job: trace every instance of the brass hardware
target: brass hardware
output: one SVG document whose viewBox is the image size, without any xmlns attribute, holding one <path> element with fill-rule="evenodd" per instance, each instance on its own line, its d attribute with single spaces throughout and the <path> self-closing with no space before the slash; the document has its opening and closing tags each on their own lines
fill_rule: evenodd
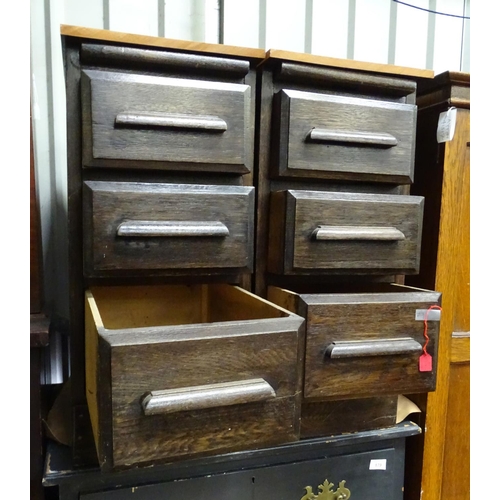
<svg viewBox="0 0 500 500">
<path fill-rule="evenodd" d="M 347 500 L 350 498 L 351 494 L 350 490 L 345 487 L 346 480 L 341 481 L 336 491 L 332 491 L 334 484 L 325 479 L 324 483 L 318 486 L 320 493 L 316 496 L 312 491 L 312 487 L 310 486 L 305 487 L 306 493 L 300 500 Z"/>
</svg>

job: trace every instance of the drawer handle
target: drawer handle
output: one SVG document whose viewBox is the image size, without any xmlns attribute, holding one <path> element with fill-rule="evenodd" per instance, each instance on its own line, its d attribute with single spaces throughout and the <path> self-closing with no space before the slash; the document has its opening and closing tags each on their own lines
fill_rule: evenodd
<svg viewBox="0 0 500 500">
<path fill-rule="evenodd" d="M 373 241 L 398 241 L 405 240 L 405 235 L 399 229 L 392 227 L 374 227 L 352 226 L 326 226 L 320 225 L 312 232 L 311 239 L 320 241 L 327 240 L 350 240 Z"/>
<path fill-rule="evenodd" d="M 117 235 L 124 237 L 224 237 L 229 235 L 229 231 L 226 225 L 220 222 L 186 221 L 125 221 L 118 226 Z"/>
<path fill-rule="evenodd" d="M 171 128 L 190 129 L 204 131 L 208 131 L 223 132 L 227 130 L 227 123 L 222 119 L 216 116 L 190 115 L 174 114 L 152 113 L 136 113 L 124 112 L 118 114 L 115 119 L 115 124 L 118 125 L 133 127 L 156 127 Z"/>
<path fill-rule="evenodd" d="M 327 347 L 325 355 L 332 359 L 336 359 L 346 357 L 359 357 L 408 354 L 422 353 L 422 345 L 411 337 L 407 338 L 385 339 L 381 339 L 362 341 L 340 341 L 334 342 Z"/>
<path fill-rule="evenodd" d="M 270 384 L 263 379 L 252 379 L 243 381 L 222 383 L 167 390 L 150 391 L 143 396 L 141 403 L 142 408 L 145 415 L 166 414 L 183 411 L 198 410 L 210 408 L 265 401 L 276 397 L 276 393 Z"/>
<path fill-rule="evenodd" d="M 307 133 L 306 140 L 317 142 L 334 142 L 355 144 L 387 148 L 397 146 L 398 142 L 397 138 L 390 134 L 386 133 L 355 132 L 349 131 L 340 131 L 318 128 L 313 128 Z"/>
</svg>

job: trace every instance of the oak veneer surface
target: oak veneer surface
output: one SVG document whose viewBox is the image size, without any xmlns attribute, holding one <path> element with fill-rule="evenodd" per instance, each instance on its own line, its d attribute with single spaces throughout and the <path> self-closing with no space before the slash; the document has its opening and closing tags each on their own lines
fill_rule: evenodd
<svg viewBox="0 0 500 500">
<path fill-rule="evenodd" d="M 333 193 L 322 191 L 310 191 L 305 189 L 271 193 L 271 228 L 269 251 L 269 271 L 286 274 L 304 273 L 315 274 L 323 272 L 348 271 L 352 273 L 367 272 L 412 274 L 418 272 L 420 261 L 420 246 L 424 201 L 423 197 L 349 193 Z"/>
<path fill-rule="evenodd" d="M 330 178 L 343 174 L 347 177 L 358 178 L 363 174 L 379 175 L 381 179 L 391 181 L 395 179 L 405 182 L 411 181 L 413 173 L 416 108 L 413 104 L 385 102 L 353 97 L 339 96 L 284 89 L 274 99 L 279 100 L 280 122 L 279 167 L 280 175 L 295 177 Z"/>
<path fill-rule="evenodd" d="M 259 447 L 297 440 L 299 436 L 299 399 L 301 394 L 302 336 L 303 319 L 243 290 L 226 285 L 200 286 L 191 287 L 179 285 L 151 287 L 99 287 L 87 292 L 86 327 L 87 392 L 94 433 L 101 466 L 104 470 Z M 221 306 L 227 296 L 232 296 L 227 309 Z M 157 411 L 148 411 L 150 401 L 157 406 Z M 237 318 L 233 310 L 239 306 L 239 313 Z M 255 395 L 254 388 L 262 393 Z"/>
<path fill-rule="evenodd" d="M 216 82 L 104 71 L 86 70 L 82 73 L 84 166 L 109 166 L 106 160 L 133 160 L 134 168 L 155 163 L 154 168 L 173 168 L 185 170 L 233 172 L 245 174 L 251 171 L 253 155 L 253 115 L 251 111 L 251 86 L 243 84 Z M 129 166 L 122 162 L 119 167 Z"/>
<path fill-rule="evenodd" d="M 336 67 L 378 73 L 405 76 L 416 78 L 432 79 L 434 75 L 433 71 L 386 64 L 381 64 L 328 57 L 281 50 L 277 49 L 269 49 L 266 54 L 266 59 L 276 59 Z"/>
<path fill-rule="evenodd" d="M 304 401 L 377 396 L 391 396 L 407 392 L 427 392 L 435 389 L 439 324 L 433 320 L 428 322 L 429 343 L 427 349 L 434 359 L 433 370 L 429 372 L 420 372 L 418 366 L 424 340 L 422 321 L 416 321 L 416 310 L 424 311 L 440 302 L 440 294 L 395 285 L 386 293 L 296 293 L 276 287 L 269 287 L 269 296 L 275 302 L 306 318 L 306 337 L 304 387 Z"/>
<path fill-rule="evenodd" d="M 457 107 L 457 121 L 453 141 L 437 144 L 435 136 L 439 113 L 456 104 L 453 96 L 459 93 L 463 98 L 468 96 L 470 78 L 468 74 L 443 73 L 436 78 L 419 100 L 421 107 L 417 131 L 417 160 L 416 169 L 419 173 L 411 192 L 426 196 L 427 213 L 424 217 L 424 231 L 422 243 L 422 269 L 419 276 L 408 278 L 407 283 L 417 286 L 431 287 L 443 293 L 441 332 L 439 351 L 440 366 L 437 379 L 436 390 L 420 402 L 425 411 L 425 426 L 421 482 L 414 471 L 409 480 L 417 483 L 407 489 L 410 499 L 435 500 L 454 500 L 460 491 L 460 498 L 470 498 L 470 458 L 468 453 L 469 425 L 468 401 L 469 387 L 469 362 L 466 336 L 470 329 L 470 245 L 470 171 L 470 99 L 462 99 Z"/>
<path fill-rule="evenodd" d="M 233 267 L 239 271 L 251 272 L 253 265 L 253 231 L 254 187 L 241 186 L 187 185 L 181 184 L 86 181 L 83 186 L 84 214 L 85 273 L 90 276 L 97 276 L 117 270 L 126 270 L 131 275 L 135 272 L 150 270 L 167 273 L 174 269 L 209 269 L 213 272 L 224 272 Z"/>
<path fill-rule="evenodd" d="M 250 58 L 263 59 L 265 55 L 265 51 L 261 49 L 238 47 L 226 45 L 164 38 L 144 35 L 132 34 L 114 31 L 61 24 L 60 35 L 86 39 L 99 40 L 105 42 L 116 42 L 122 44 L 128 44 L 170 49 L 186 51 L 187 52 L 201 52 L 220 55 L 224 55 L 239 56 L 245 58 Z"/>
<path fill-rule="evenodd" d="M 319 191 L 326 193 L 350 193 L 355 197 L 363 193 L 386 195 L 406 195 L 412 177 L 411 160 L 413 156 L 414 110 L 417 82 L 423 78 L 413 71 L 389 66 L 349 62 L 327 58 L 270 50 L 265 61 L 259 65 L 261 88 L 259 104 L 257 191 L 256 241 L 254 291 L 264 297 L 268 284 L 292 288 L 303 283 L 342 281 L 343 277 L 368 283 L 375 281 L 394 281 L 398 271 L 388 267 L 390 260 L 375 262 L 378 251 L 370 252 L 366 245 L 365 261 L 357 267 L 346 264 L 345 269 L 324 268 L 324 255 L 310 257 L 306 271 L 297 268 L 292 273 L 294 247 L 294 240 L 286 237 L 283 221 L 287 213 L 286 208 L 273 201 L 273 193 L 290 190 Z M 386 118 L 395 110 L 404 124 L 395 134 L 401 134 L 401 156 L 394 152 L 388 155 L 387 147 L 394 148 L 394 134 L 383 130 L 391 121 Z M 311 95 L 311 103 L 318 106 L 315 113 L 310 113 L 307 106 L 299 106 L 297 114 L 281 102 L 285 94 L 294 97 Z M 321 101 L 328 105 L 347 104 L 340 112 L 346 119 L 342 120 L 341 135 L 336 124 L 322 114 Z M 414 273 L 419 263 L 415 260 L 410 264 L 407 260 L 405 273 Z M 364 122 L 357 114 L 362 108 L 367 117 L 368 130 L 363 129 Z M 315 206 L 310 211 L 316 219 L 322 211 Z M 346 120 L 350 121 L 353 130 L 342 130 Z M 290 158 L 299 159 L 294 168 L 287 163 Z M 318 125 L 313 124 L 317 115 L 326 120 Z M 387 164 L 388 157 L 392 166 L 400 162 L 397 168 L 391 169 Z M 289 256 L 288 269 L 284 264 L 287 251 Z M 424 72 L 423 80 L 434 75 Z M 376 242 L 377 249 L 383 248 L 383 243 Z M 360 143 L 340 144 L 346 140 Z M 367 166 L 367 157 L 372 162 Z M 357 224 L 351 220 L 348 225 Z M 302 257 L 308 253 L 302 250 Z M 322 247 L 328 244 L 323 240 Z"/>
<path fill-rule="evenodd" d="M 73 450 L 75 465 L 82 466 L 97 463 L 86 396 L 85 368 L 84 291 L 89 285 L 124 286 L 165 283 L 232 283 L 250 289 L 250 271 L 252 267 L 253 230 L 252 167 L 257 62 L 263 59 L 265 51 L 137 35 L 63 25 L 61 29 L 66 83 L 68 184 L 69 274 L 73 426 L 75 436 Z M 217 241 L 208 252 L 197 249 L 198 261 L 177 241 L 175 251 L 166 251 L 172 265 L 169 269 L 158 269 L 158 258 L 151 269 L 130 270 L 130 249 L 135 246 L 137 259 L 150 265 L 158 256 L 158 238 L 151 235 L 152 211 L 139 200 L 137 206 L 142 205 L 141 217 L 118 222 L 124 232 L 147 229 L 148 235 L 134 236 L 111 270 L 94 272 L 92 258 L 88 259 L 92 228 L 84 223 L 84 185 L 86 181 L 112 183 L 121 182 L 144 183 L 153 190 L 158 184 L 201 185 L 229 191 L 243 189 L 248 194 L 228 204 L 220 198 L 219 209 L 205 199 L 196 205 L 208 218 L 210 232 L 213 228 Z M 230 231 L 242 245 L 224 236 L 228 232 L 212 217 L 227 209 L 238 221 Z M 160 221 L 159 230 L 178 230 L 177 222 L 185 223 L 181 230 L 192 229 L 193 224 L 204 220 L 186 220 L 178 210 L 178 220 Z M 163 157 L 162 142 L 166 124 L 169 134 L 170 156 Z M 101 79 L 90 93 L 87 76 L 111 76 Z M 158 92 L 168 99 L 170 108 L 162 108 L 155 96 Z M 227 253 L 217 253 L 221 240 L 226 240 Z M 91 92 L 97 101 L 97 108 L 90 109 Z M 92 125 L 104 133 L 92 136 Z M 139 250 L 148 248 L 157 248 L 146 255 Z M 192 130 L 202 128 L 201 139 Z M 218 133 L 228 138 L 222 145 Z M 208 258 L 216 267 L 205 267 Z M 184 237 L 192 242 L 201 236 Z M 178 267 L 182 258 L 188 266 Z M 93 152 L 105 157 L 93 158 Z M 206 230 L 198 225 L 195 232 Z M 133 109 L 120 107 L 128 103 Z M 84 272 L 84 262 L 90 263 Z"/>
</svg>

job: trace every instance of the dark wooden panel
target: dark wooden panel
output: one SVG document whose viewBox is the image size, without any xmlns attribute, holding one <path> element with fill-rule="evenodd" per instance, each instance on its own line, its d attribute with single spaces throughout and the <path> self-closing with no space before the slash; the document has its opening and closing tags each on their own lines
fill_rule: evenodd
<svg viewBox="0 0 500 500">
<path fill-rule="evenodd" d="M 322 402 L 304 402 L 301 407 L 301 439 L 345 433 L 359 432 L 393 426 L 396 422 L 397 406 L 397 395 L 383 398 L 374 398 L 352 399 Z"/>
<path fill-rule="evenodd" d="M 87 327 L 87 385 L 89 402 L 102 469 L 116 468 L 263 446 L 296 440 L 299 434 L 299 407 L 303 339 L 301 318 L 234 287 L 220 285 L 212 288 L 205 286 L 191 292 L 182 286 L 137 288 L 135 304 L 132 290 L 101 288 L 88 295 Z M 187 391 L 200 386 L 213 391 L 213 396 L 205 396 L 203 409 L 151 415 L 146 415 L 142 408 L 142 400 L 149 392 L 179 389 Z M 218 291 L 220 287 L 249 298 L 235 321 L 234 311 L 229 311 L 226 318 L 221 316 Z M 263 378 L 275 394 L 264 401 L 258 401 L 243 388 L 245 381 Z M 219 384 L 238 381 L 233 403 L 227 404 L 227 394 L 222 394 Z M 110 392 L 111 396 L 101 397 L 101 392 Z"/>
<path fill-rule="evenodd" d="M 117 66 L 127 68 L 133 67 L 149 71 L 154 68 L 165 71 L 177 70 L 191 73 L 212 74 L 229 74 L 233 77 L 243 77 L 250 71 L 250 61 L 220 57 L 213 57 L 199 54 L 147 49 L 143 48 L 83 43 L 81 51 L 81 59 L 84 64 L 101 64 L 109 66 Z"/>
<path fill-rule="evenodd" d="M 290 190 L 285 193 L 271 193 L 279 199 L 272 205 L 271 222 L 271 226 L 285 224 L 285 237 L 280 239 L 277 229 L 270 235 L 269 268 L 271 272 L 289 274 L 313 274 L 319 272 L 365 272 L 413 274 L 419 272 L 421 229 L 424 199 L 420 197 Z"/>
<path fill-rule="evenodd" d="M 274 173 L 282 176 L 327 179 L 371 180 L 398 183 L 411 183 L 413 176 L 414 146 L 416 123 L 416 106 L 411 104 L 393 103 L 377 100 L 322 94 L 286 89 L 275 95 L 275 119 L 280 121 L 279 135 L 275 135 L 276 146 L 275 151 L 280 156 L 272 163 L 280 168 Z"/>
<path fill-rule="evenodd" d="M 289 81 L 328 88 L 347 88 L 355 90 L 357 92 L 374 92 L 381 95 L 389 96 L 403 97 L 416 92 L 416 82 L 411 80 L 397 78 L 366 73 L 326 67 L 289 62 L 280 62 L 278 68 L 275 72 L 275 79 L 278 81 Z"/>
<path fill-rule="evenodd" d="M 88 467 L 84 469 L 76 469 L 71 462 L 71 451 L 66 447 L 54 442 L 48 442 L 46 474 L 43 482 L 50 487 L 58 486 L 61 500 L 78 500 L 83 493 L 111 491 L 120 488 L 124 490 L 146 485 L 169 486 L 164 483 L 186 479 L 247 471 L 254 477 L 258 469 L 273 471 L 272 466 L 308 462 L 313 463 L 318 459 L 340 457 L 350 454 L 366 453 L 395 447 L 399 456 L 398 461 L 403 461 L 405 441 L 412 441 L 422 432 L 419 426 L 410 421 L 405 421 L 392 427 L 370 431 L 343 434 L 314 439 L 308 439 L 271 447 L 191 459 L 169 464 L 159 464 L 154 467 L 140 467 L 117 471 L 112 474 L 105 474 L 97 467 Z M 398 468 L 395 477 L 403 472 Z"/>
<path fill-rule="evenodd" d="M 85 267 L 87 276 L 96 276 L 101 272 L 119 270 L 209 269 L 218 274 L 232 269 L 249 272 L 253 269 L 253 232 L 254 188 L 239 186 L 219 186 L 87 181 L 84 185 L 84 217 Z"/>
<path fill-rule="evenodd" d="M 341 355 L 331 359 L 328 350 L 332 343 L 344 342 L 373 344 L 383 339 L 395 343 L 404 338 L 409 338 L 423 347 L 425 342 L 423 321 L 416 319 L 416 310 L 426 311 L 430 306 L 440 303 L 440 294 L 436 292 L 426 292 L 403 287 L 395 287 L 401 289 L 401 293 L 331 294 L 301 294 L 300 298 L 307 306 L 307 313 L 304 398 L 363 397 L 434 391 L 438 364 L 436 347 L 438 342 L 439 321 L 428 321 L 429 342 L 426 350 L 433 358 L 432 372 L 419 372 L 419 360 L 422 350 L 396 353 L 386 352 L 367 352 Z"/>
<path fill-rule="evenodd" d="M 81 494 L 81 500 L 148 500 L 170 498 L 188 499 L 200 497 L 200 491 L 203 499 L 267 499 L 274 500 L 289 499 L 312 499 L 324 489 L 329 494 L 325 498 L 337 499 L 348 498 L 352 495 L 379 500 L 402 500 L 402 465 L 404 461 L 404 445 L 390 443 L 388 447 L 353 453 L 344 453 L 338 456 L 292 463 L 270 467 L 168 482 L 161 484 L 153 484 L 96 493 Z M 374 468 L 375 460 L 383 466 L 379 469 Z"/>
<path fill-rule="evenodd" d="M 82 71 L 83 137 L 83 166 L 101 166 L 184 170 L 247 173 L 252 170 L 253 148 L 253 117 L 251 103 L 251 86 L 242 84 L 202 81 L 91 70 Z M 106 160 L 122 160 L 128 163 L 111 163 Z"/>
</svg>

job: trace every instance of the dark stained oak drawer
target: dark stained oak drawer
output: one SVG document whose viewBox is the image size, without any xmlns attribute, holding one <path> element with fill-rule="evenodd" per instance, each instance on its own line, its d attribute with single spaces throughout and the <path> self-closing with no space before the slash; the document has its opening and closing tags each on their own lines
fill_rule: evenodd
<svg viewBox="0 0 500 500">
<path fill-rule="evenodd" d="M 274 153 L 279 156 L 272 162 L 276 166 L 275 175 L 296 178 L 363 180 L 408 184 L 413 181 L 414 153 L 417 109 L 416 105 L 363 98 L 342 96 L 283 89 L 275 97 L 275 144 Z"/>
<path fill-rule="evenodd" d="M 86 381 L 87 399 L 101 468 L 105 470 L 253 448 L 297 440 L 299 436 L 300 394 L 303 354 L 303 319 L 238 287 L 222 285 L 182 285 L 93 287 L 86 291 L 85 318 L 86 342 Z"/>
<path fill-rule="evenodd" d="M 411 274 L 419 273 L 420 251 L 424 198 L 416 196 L 369 194 L 294 190 L 271 192 L 269 248 L 268 270 L 278 274 L 353 273 L 358 274 L 390 273 Z"/>
<path fill-rule="evenodd" d="M 435 390 L 440 309 L 428 311 L 431 306 L 440 306 L 441 293 L 398 285 L 381 284 L 366 286 L 366 292 L 354 291 L 347 293 L 298 293 L 274 287 L 269 288 L 268 299 L 306 318 L 306 335 L 304 385 L 304 398 L 314 400 L 356 398 L 427 392 Z M 432 358 L 431 371 L 419 371 L 419 359 L 423 352 L 424 344 L 428 353 Z M 424 329 L 424 320 L 427 314 L 429 340 L 427 344 Z"/>
<path fill-rule="evenodd" d="M 225 172 L 244 174 L 252 171 L 253 153 L 253 119 L 251 86 L 244 84 L 164 77 L 93 70 L 84 70 L 82 74 L 83 136 L 83 166 L 88 167 L 151 168 L 156 169 Z"/>
<path fill-rule="evenodd" d="M 131 272 L 159 270 L 167 272 L 191 269 L 214 273 L 220 273 L 235 270 L 242 272 L 251 272 L 253 265 L 253 228 L 254 187 L 94 181 L 85 181 L 83 194 L 84 202 L 83 216 L 84 222 L 85 273 L 90 277 L 111 271 L 126 270 Z"/>
</svg>

